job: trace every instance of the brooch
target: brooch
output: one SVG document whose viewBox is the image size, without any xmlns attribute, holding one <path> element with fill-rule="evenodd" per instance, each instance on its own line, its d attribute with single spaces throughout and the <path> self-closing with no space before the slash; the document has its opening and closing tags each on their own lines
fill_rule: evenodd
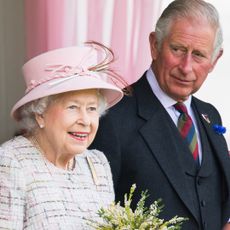
<svg viewBox="0 0 230 230">
<path fill-rule="evenodd" d="M 218 134 L 222 134 L 226 133 L 226 128 L 220 125 L 214 124 L 213 126 L 213 130 Z"/>
</svg>

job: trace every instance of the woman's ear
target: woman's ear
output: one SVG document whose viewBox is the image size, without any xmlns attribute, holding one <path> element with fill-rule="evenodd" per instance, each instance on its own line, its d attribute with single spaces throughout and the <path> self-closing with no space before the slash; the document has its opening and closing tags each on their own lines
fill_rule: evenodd
<svg viewBox="0 0 230 230">
<path fill-rule="evenodd" d="M 46 127 L 45 126 L 44 118 L 43 114 L 41 114 L 35 113 L 35 118 L 37 122 L 39 127 L 42 128 Z"/>
</svg>

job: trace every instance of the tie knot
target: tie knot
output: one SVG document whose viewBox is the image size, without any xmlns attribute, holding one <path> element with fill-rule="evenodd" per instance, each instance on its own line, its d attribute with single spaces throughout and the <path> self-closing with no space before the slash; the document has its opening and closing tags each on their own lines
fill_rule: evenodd
<svg viewBox="0 0 230 230">
<path fill-rule="evenodd" d="M 181 113 L 186 113 L 187 115 L 187 109 L 184 103 L 176 103 L 174 106 L 177 111 Z"/>
</svg>

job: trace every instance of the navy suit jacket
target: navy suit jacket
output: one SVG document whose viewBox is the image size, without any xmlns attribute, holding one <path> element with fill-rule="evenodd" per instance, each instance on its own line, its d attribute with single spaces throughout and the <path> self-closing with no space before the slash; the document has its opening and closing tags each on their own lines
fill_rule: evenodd
<svg viewBox="0 0 230 230">
<path fill-rule="evenodd" d="M 188 217 L 189 220 L 182 229 L 202 229 L 198 227 L 199 214 L 194 206 L 194 202 L 188 194 L 190 193 L 186 180 L 187 180 L 186 173 L 191 173 L 195 172 L 195 164 L 187 164 L 193 160 L 192 156 L 187 147 L 184 143 L 174 123 L 164 108 L 153 93 L 144 74 L 144 76 L 132 85 L 133 91 L 132 96 L 126 96 L 105 115 L 100 121 L 99 129 L 95 141 L 90 148 L 96 148 L 104 152 L 110 163 L 112 171 L 116 197 L 116 201 L 122 201 L 125 193 L 128 193 L 132 184 L 136 183 L 137 187 L 137 191 L 133 201 L 134 207 L 139 198 L 142 190 L 148 190 L 149 196 L 146 205 L 149 205 L 161 197 L 164 207 L 161 217 L 168 219 L 176 215 Z M 196 116 L 203 128 L 203 132 L 205 132 L 215 156 L 221 169 L 221 178 L 222 194 L 220 194 L 222 202 L 222 213 L 215 216 L 206 216 L 209 218 L 214 219 L 221 215 L 222 220 L 222 224 L 226 223 L 230 215 L 230 201 L 229 197 L 230 187 L 230 162 L 226 142 L 223 136 L 216 133 L 213 129 L 213 124 L 221 124 L 221 119 L 217 110 L 210 104 L 201 101 L 194 97 L 192 99 L 192 106 Z M 201 176 L 207 176 L 212 174 L 212 167 L 207 160 L 203 159 L 205 163 L 201 172 Z M 210 123 L 204 118 L 204 114 L 208 116 Z M 208 197 L 209 191 L 203 191 Z M 180 153 L 184 154 L 181 161 Z M 187 165 L 185 171 L 183 165 Z M 214 189 L 218 185 L 212 185 Z"/>
</svg>

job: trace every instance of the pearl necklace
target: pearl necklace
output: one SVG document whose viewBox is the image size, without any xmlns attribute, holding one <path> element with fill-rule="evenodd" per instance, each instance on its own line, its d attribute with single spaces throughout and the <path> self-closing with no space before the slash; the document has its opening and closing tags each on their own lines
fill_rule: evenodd
<svg viewBox="0 0 230 230">
<path fill-rule="evenodd" d="M 29 139 L 32 143 L 37 150 L 38 148 L 38 150 L 41 154 L 42 156 L 48 160 L 45 153 L 42 149 L 37 140 L 35 137 L 36 136 L 31 136 Z M 71 161 L 68 161 L 66 168 L 66 170 L 71 171 L 75 168 L 75 162 L 76 164 L 75 159 L 74 157 L 73 159 L 69 160 Z"/>
</svg>

